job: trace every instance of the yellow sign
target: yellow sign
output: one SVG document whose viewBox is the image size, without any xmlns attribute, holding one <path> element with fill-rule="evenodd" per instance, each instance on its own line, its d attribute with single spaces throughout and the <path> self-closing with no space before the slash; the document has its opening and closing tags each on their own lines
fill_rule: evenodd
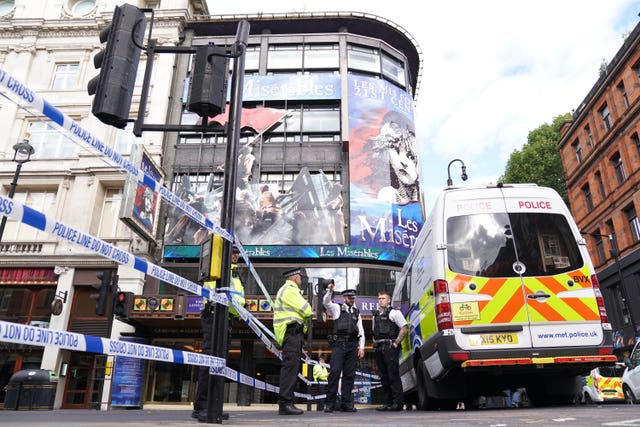
<svg viewBox="0 0 640 427">
<path fill-rule="evenodd" d="M 480 320 L 479 306 L 477 301 L 472 301 L 468 302 L 451 303 L 453 319 L 454 322 L 459 321 Z"/>
</svg>

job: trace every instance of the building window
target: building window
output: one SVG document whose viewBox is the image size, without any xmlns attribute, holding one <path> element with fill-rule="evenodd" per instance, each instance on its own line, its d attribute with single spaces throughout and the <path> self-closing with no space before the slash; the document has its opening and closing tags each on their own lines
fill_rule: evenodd
<svg viewBox="0 0 640 427">
<path fill-rule="evenodd" d="M 405 73 L 403 63 L 392 57 L 383 53 L 382 56 L 382 70 L 383 76 L 404 87 L 406 86 Z"/>
<path fill-rule="evenodd" d="M 627 219 L 632 238 L 633 243 L 640 241 L 640 221 L 637 216 L 634 206 L 633 204 L 623 210 L 623 211 Z"/>
<path fill-rule="evenodd" d="M 15 2 L 16 1 L 10 0 L 3 0 L 5 1 L 0 1 L 0 16 L 4 16 L 7 15 L 14 10 Z"/>
<path fill-rule="evenodd" d="M 593 203 L 592 196 L 590 190 L 590 188 L 588 184 L 586 184 L 582 187 L 582 191 L 585 199 L 585 202 L 587 210 L 592 210 L 594 206 Z"/>
<path fill-rule="evenodd" d="M 92 12 L 95 8 L 96 4 L 96 0 L 76 0 L 74 1 L 70 1 L 69 4 L 71 12 L 74 16 L 83 16 L 87 15 Z"/>
<path fill-rule="evenodd" d="M 381 58 L 378 50 L 361 46 L 353 45 L 348 45 L 347 49 L 348 61 L 348 68 L 379 74 L 381 69 Z"/>
<path fill-rule="evenodd" d="M 133 132 L 134 123 L 128 123 L 124 129 L 118 130 L 116 134 L 115 151 L 123 155 L 129 155 L 133 144 L 142 144 L 142 137 L 136 137 Z"/>
<path fill-rule="evenodd" d="M 102 238 L 114 238 L 122 235 L 125 227 L 124 223 L 119 218 L 123 195 L 122 188 L 107 188 L 105 191 L 104 197 L 98 230 L 98 236 Z"/>
<path fill-rule="evenodd" d="M 637 62 L 637 63 L 632 66 L 632 68 L 637 77 L 640 79 L 640 61 Z"/>
<path fill-rule="evenodd" d="M 267 64 L 268 70 L 294 69 L 298 70 L 302 69 L 303 49 L 303 45 L 272 45 L 268 47 Z"/>
<path fill-rule="evenodd" d="M 617 86 L 617 88 L 623 100 L 624 105 L 626 110 L 629 108 L 629 102 L 626 90 L 623 82 L 621 81 Z"/>
<path fill-rule="evenodd" d="M 614 304 L 617 308 L 616 312 L 621 313 L 623 326 L 630 325 L 631 323 L 628 307 L 624 294 L 621 289 L 621 287 L 624 284 L 618 282 L 613 286 L 611 287 L 614 296 L 613 300 Z"/>
<path fill-rule="evenodd" d="M 585 135 L 586 133 L 588 143 L 591 148 L 595 147 L 594 146 L 593 134 L 592 133 L 589 125 L 587 125 L 584 127 Z"/>
<path fill-rule="evenodd" d="M 615 230 L 612 220 L 609 220 L 604 223 L 607 227 L 608 235 L 610 236 L 610 240 L 611 250 L 617 252 L 618 250 L 617 236 Z"/>
<path fill-rule="evenodd" d="M 61 131 L 46 122 L 32 122 L 29 127 L 30 137 L 30 142 L 35 151 L 33 157 L 35 159 L 60 158 L 66 158 L 75 156 L 75 144 Z"/>
<path fill-rule="evenodd" d="M 637 133 L 633 133 L 631 136 L 631 139 L 633 143 L 636 148 L 636 152 L 637 152 L 639 159 L 640 157 L 640 138 L 639 138 Z"/>
<path fill-rule="evenodd" d="M 31 208 L 43 213 L 48 216 L 55 217 L 54 213 L 56 192 L 52 190 L 31 190 L 18 187 L 18 189 L 14 196 L 14 199 Z M 9 240 L 29 241 L 40 240 L 44 240 L 49 234 L 16 220 L 8 219 L 2 239 Z"/>
<path fill-rule="evenodd" d="M 77 88 L 78 77 L 79 71 L 79 63 L 66 63 L 64 64 L 56 64 L 54 73 L 51 85 L 51 89 L 56 90 L 74 89 Z"/>
<path fill-rule="evenodd" d="M 304 51 L 304 69 L 339 69 L 339 46 L 336 44 L 310 44 L 305 46 Z"/>
<path fill-rule="evenodd" d="M 609 131 L 613 126 L 613 122 L 607 105 L 606 104 L 601 108 L 600 112 L 604 125 L 605 131 Z"/>
<path fill-rule="evenodd" d="M 582 162 L 582 153 L 580 144 L 578 139 L 576 139 L 572 145 L 576 155 L 576 157 L 578 164 L 581 164 Z"/>
<path fill-rule="evenodd" d="M 615 153 L 610 159 L 611 162 L 615 170 L 617 180 L 619 184 L 623 184 L 627 179 L 623 163 L 621 157 L 619 153 Z"/>
<path fill-rule="evenodd" d="M 606 195 L 602 177 L 599 171 L 595 173 L 595 178 L 598 185 L 598 187 L 600 194 L 601 200 L 605 201 L 604 200 L 606 197 Z"/>
<path fill-rule="evenodd" d="M 603 239 L 601 235 L 600 234 L 600 229 L 596 229 L 593 235 L 594 237 L 596 252 L 598 260 L 598 264 L 603 264 L 606 260 L 606 255 L 604 249 Z"/>
<path fill-rule="evenodd" d="M 245 53 L 245 72 L 250 72 L 259 70 L 260 46 L 247 46 Z M 232 63 L 230 60 L 230 67 Z"/>
</svg>

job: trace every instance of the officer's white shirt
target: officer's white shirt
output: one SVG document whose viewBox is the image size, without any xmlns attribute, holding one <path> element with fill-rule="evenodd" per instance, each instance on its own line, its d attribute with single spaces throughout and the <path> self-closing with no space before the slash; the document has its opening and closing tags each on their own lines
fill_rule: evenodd
<svg viewBox="0 0 640 427">
<path fill-rule="evenodd" d="M 332 292 L 326 292 L 323 298 L 323 305 L 328 315 L 335 321 L 340 315 L 341 309 L 341 305 L 336 303 L 332 301 Z M 359 312 L 357 324 L 359 337 L 358 340 L 359 348 L 364 350 L 365 342 L 365 338 L 361 315 Z"/>
</svg>

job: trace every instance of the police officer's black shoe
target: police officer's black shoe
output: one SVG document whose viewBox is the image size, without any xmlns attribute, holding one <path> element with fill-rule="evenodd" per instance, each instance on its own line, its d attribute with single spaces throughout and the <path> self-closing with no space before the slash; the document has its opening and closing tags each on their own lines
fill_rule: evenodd
<svg viewBox="0 0 640 427">
<path fill-rule="evenodd" d="M 341 409 L 342 412 L 357 412 L 357 409 L 353 406 L 343 406 Z"/>
<path fill-rule="evenodd" d="M 300 415 L 304 413 L 304 411 L 294 406 L 292 402 L 288 404 L 280 404 L 278 414 L 281 415 Z"/>
<path fill-rule="evenodd" d="M 395 403 L 393 404 L 387 408 L 387 411 L 402 411 L 403 409 L 403 405 Z"/>
<path fill-rule="evenodd" d="M 390 405 L 382 405 L 375 408 L 378 411 L 386 411 L 388 410 Z"/>
<path fill-rule="evenodd" d="M 198 422 L 202 423 L 206 423 L 207 421 L 207 411 L 206 409 L 198 412 L 194 411 L 191 416 L 198 419 Z M 228 420 L 229 418 L 229 413 L 223 413 L 222 416 L 222 420 Z M 195 417 L 194 416 L 194 414 L 198 414 Z"/>
<path fill-rule="evenodd" d="M 332 413 L 333 411 L 333 410 L 332 406 L 328 405 L 325 405 L 324 410 L 325 413 Z"/>
<path fill-rule="evenodd" d="M 199 416 L 199 411 L 194 410 L 191 415 L 192 418 L 197 419 Z"/>
</svg>

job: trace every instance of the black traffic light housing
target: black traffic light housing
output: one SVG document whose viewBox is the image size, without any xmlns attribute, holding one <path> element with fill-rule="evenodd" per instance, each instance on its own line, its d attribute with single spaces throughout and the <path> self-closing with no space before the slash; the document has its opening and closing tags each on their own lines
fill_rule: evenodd
<svg viewBox="0 0 640 427">
<path fill-rule="evenodd" d="M 198 279 L 201 282 L 220 279 L 221 275 L 222 260 L 223 240 L 221 236 L 212 233 L 201 245 L 201 249 L 199 266 Z"/>
<path fill-rule="evenodd" d="M 134 294 L 131 292 L 118 291 L 115 296 L 113 310 L 114 315 L 124 319 L 128 318 L 130 314 L 132 307 Z"/>
<path fill-rule="evenodd" d="M 100 283 L 94 284 L 91 286 L 98 290 L 98 293 L 91 294 L 89 298 L 96 300 L 96 306 L 95 311 L 96 315 L 101 316 L 105 316 L 107 311 L 109 300 L 110 302 L 109 296 L 110 297 L 112 289 L 112 281 L 113 273 L 110 269 L 103 272 L 95 275 L 100 281 Z"/>
<path fill-rule="evenodd" d="M 211 45 L 197 46 L 193 65 L 187 110 L 195 113 L 202 117 L 212 117 L 224 112 L 226 105 L 226 85 L 228 73 L 228 58 L 221 55 L 226 55 L 226 48 L 218 47 Z"/>
<path fill-rule="evenodd" d="M 108 27 L 100 32 L 100 43 L 106 43 L 105 49 L 94 56 L 94 66 L 100 70 L 100 74 L 92 79 L 88 84 L 87 88 L 89 95 L 95 95 L 92 106 L 92 113 L 104 123 L 121 129 L 125 127 L 128 121 L 137 72 L 146 26 L 146 18 L 143 12 L 138 8 L 128 4 L 116 6 L 111 22 Z"/>
</svg>

